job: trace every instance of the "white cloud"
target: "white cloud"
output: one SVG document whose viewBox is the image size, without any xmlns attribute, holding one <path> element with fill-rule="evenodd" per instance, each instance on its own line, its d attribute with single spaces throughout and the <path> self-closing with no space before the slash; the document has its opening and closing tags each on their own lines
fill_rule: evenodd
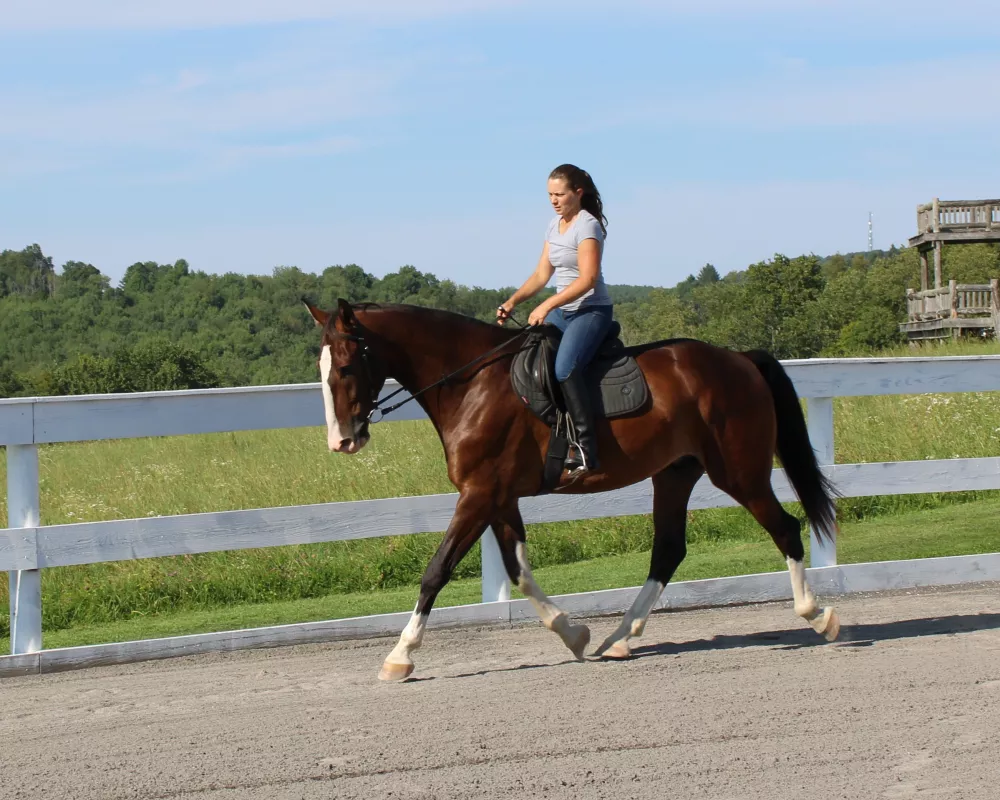
<svg viewBox="0 0 1000 800">
<path fill-rule="evenodd" d="M 173 184 L 210 179 L 218 174 L 266 160 L 283 160 L 324 156 L 337 156 L 363 149 L 366 143 L 354 136 L 335 136 L 316 139 L 269 145 L 239 145 L 211 144 L 189 152 L 182 167 L 154 168 L 140 173 L 132 178 L 122 178 L 123 182 L 146 185 L 153 184 Z"/>
<path fill-rule="evenodd" d="M 307 73 L 289 69 L 259 80 L 241 74 L 242 67 L 225 74 L 210 76 L 184 71 L 166 83 L 108 90 L 79 98 L 63 98 L 58 91 L 49 93 L 8 91 L 0 93 L 4 106 L 19 108 L 19 115 L 0 118 L 0 135 L 23 135 L 22 118 L 33 119 L 34 138 L 108 144 L 156 144 L 185 145 L 201 136 L 244 132 L 258 133 L 340 121 L 380 113 L 386 109 L 387 95 L 396 78 L 391 67 L 366 69 L 328 65 Z"/>
<path fill-rule="evenodd" d="M 132 168 L 133 175 L 174 181 L 240 166 L 256 160 L 337 154 L 364 147 L 357 126 L 374 117 L 398 113 L 409 101 L 400 88 L 414 68 L 419 56 L 396 57 L 355 53 L 335 37 L 298 36 L 280 46 L 223 66 L 189 66 L 166 72 L 123 75 L 112 84 L 98 84 L 72 93 L 58 84 L 29 87 L 7 84 L 0 87 L 0 107 L 18 108 L 18 115 L 0 115 L 0 172 L 10 175 L 61 171 L 122 161 L 122 157 L 132 153 L 144 167 Z M 32 120 L 30 130 L 24 127 L 23 119 Z"/>
<path fill-rule="evenodd" d="M 390 25 L 421 19 L 489 12 L 514 11 L 523 18 L 547 15 L 555 18 L 564 13 L 565 4 L 542 0 L 5 0 L 0 8 L 0 32 L 8 31 L 177 29 L 227 27 L 324 20 L 355 20 Z M 780 14 L 783 24 L 812 19 L 835 19 L 846 23 L 859 35 L 907 30 L 963 26 L 981 14 L 988 20 L 995 17 L 995 0 L 964 0 L 961 14 L 941 14 L 939 0 L 765 0 L 618 0 L 617 4 L 603 0 L 578 0 L 575 8 L 589 12 L 663 14 L 675 17 L 721 16 L 735 19 Z"/>
<path fill-rule="evenodd" d="M 6 0 L 0 8 L 0 30 L 46 30 L 171 29 L 223 27 L 318 20 L 351 19 L 390 23 L 411 19 L 498 9 L 527 5 L 527 0 Z"/>
</svg>

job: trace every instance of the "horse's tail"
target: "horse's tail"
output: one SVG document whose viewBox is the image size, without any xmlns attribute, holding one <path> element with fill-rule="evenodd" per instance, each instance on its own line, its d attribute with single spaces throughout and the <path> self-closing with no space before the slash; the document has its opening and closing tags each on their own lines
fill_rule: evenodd
<svg viewBox="0 0 1000 800">
<path fill-rule="evenodd" d="M 796 390 L 781 363 L 769 353 L 760 350 L 743 353 L 758 369 L 771 390 L 777 421 L 777 454 L 786 474 L 800 501 L 809 521 L 819 537 L 833 542 L 837 531 L 835 499 L 839 493 L 819 467 L 809 438 L 805 420 Z"/>
</svg>

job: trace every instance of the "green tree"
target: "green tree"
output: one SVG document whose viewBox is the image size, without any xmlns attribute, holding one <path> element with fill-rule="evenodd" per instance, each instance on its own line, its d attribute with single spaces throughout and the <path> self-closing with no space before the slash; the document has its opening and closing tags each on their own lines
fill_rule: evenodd
<svg viewBox="0 0 1000 800">
<path fill-rule="evenodd" d="M 15 397 L 21 394 L 25 388 L 22 380 L 8 365 L 0 365 L 0 398 L 6 398 Z"/>
<path fill-rule="evenodd" d="M 211 388 L 219 385 L 218 377 L 191 352 L 170 342 L 162 340 L 150 340 L 131 347 L 119 347 L 109 358 L 84 354 L 54 370 L 53 381 L 59 394 L 74 395 L 83 394 L 135 392 Z"/>
<path fill-rule="evenodd" d="M 847 323 L 840 331 L 834 352 L 839 355 L 856 355 L 878 351 L 899 343 L 901 339 L 897 318 L 890 310 L 879 306 L 870 306 L 862 309 L 857 318 Z"/>
<path fill-rule="evenodd" d="M 713 284 L 721 280 L 720 276 L 716 268 L 711 263 L 707 263 L 700 271 L 696 279 L 696 283 L 700 286 L 703 286 Z"/>
<path fill-rule="evenodd" d="M 689 310 L 673 291 L 657 289 L 652 291 L 645 302 L 620 309 L 618 315 L 623 330 L 622 337 L 627 344 L 637 344 L 672 338 L 691 336 L 694 331 L 691 323 Z"/>
<path fill-rule="evenodd" d="M 959 283 L 976 284 L 987 284 L 991 279 L 1000 278 L 1000 246 L 989 244 L 972 244 L 968 245 L 946 245 L 942 251 L 943 261 L 942 270 L 944 280 L 955 280 Z"/>
<path fill-rule="evenodd" d="M 730 319 L 727 333 L 731 340 L 731 345 L 740 349 L 763 348 L 780 358 L 813 356 L 820 351 L 829 334 L 823 325 L 817 302 L 824 287 L 819 259 L 813 256 L 803 256 L 793 259 L 777 254 L 772 261 L 759 263 L 749 266 L 739 302 L 728 310 Z"/>
<path fill-rule="evenodd" d="M 69 261 L 63 267 L 62 272 L 56 279 L 54 296 L 58 300 L 65 300 L 90 295 L 103 296 L 110 288 L 110 280 L 92 265 L 74 261 Z"/>
<path fill-rule="evenodd" d="M 52 292 L 55 276 L 55 272 L 51 257 L 45 256 L 39 245 L 34 244 L 21 251 L 4 250 L 0 255 L 0 298 L 12 295 L 33 299 L 47 298 Z"/>
</svg>

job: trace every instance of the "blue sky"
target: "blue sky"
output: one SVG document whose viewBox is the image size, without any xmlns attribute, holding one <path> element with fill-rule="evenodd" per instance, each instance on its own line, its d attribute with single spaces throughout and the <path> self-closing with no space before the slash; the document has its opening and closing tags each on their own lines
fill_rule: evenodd
<svg viewBox="0 0 1000 800">
<path fill-rule="evenodd" d="M 876 248 L 902 243 L 915 232 L 915 206 L 932 198 L 968 199 L 1000 196 L 1000 20 L 993 0 L 967 0 L 953 8 L 928 0 L 742 0 L 577 2 L 570 4 L 516 0 L 282 0 L 2 0 L 0 27 L 0 249 L 39 243 L 60 265 L 70 259 L 89 261 L 116 280 L 133 261 L 187 259 L 196 270 L 268 273 L 278 264 L 312 270 L 352 262 L 379 276 L 404 264 L 473 286 L 519 284 L 535 265 L 549 215 L 544 183 L 551 167 L 568 160 L 590 170 L 603 194 L 610 223 L 604 266 L 608 282 L 672 285 L 709 261 L 724 273 L 772 255 L 865 249 L 868 211 L 874 212 Z"/>
</svg>

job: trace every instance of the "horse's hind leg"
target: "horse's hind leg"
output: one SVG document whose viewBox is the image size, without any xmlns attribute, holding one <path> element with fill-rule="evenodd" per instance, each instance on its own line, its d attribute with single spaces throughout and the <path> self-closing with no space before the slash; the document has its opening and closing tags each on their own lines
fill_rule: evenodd
<svg viewBox="0 0 1000 800">
<path fill-rule="evenodd" d="M 792 585 L 795 613 L 807 620 L 816 631 L 829 641 L 833 641 L 838 637 L 840 627 L 838 615 L 833 607 L 819 608 L 815 597 L 807 583 L 803 561 L 804 557 L 800 521 L 783 509 L 768 483 L 766 490 L 762 489 L 749 499 L 736 498 L 746 506 L 757 521 L 768 531 L 787 563 Z"/>
<path fill-rule="evenodd" d="M 584 652 L 590 641 L 590 629 L 583 624 L 571 624 L 566 613 L 556 606 L 537 584 L 533 577 L 527 556 L 524 524 L 517 506 L 513 505 L 493 521 L 493 529 L 500 547 L 505 566 L 512 581 L 531 602 L 544 626 L 558 635 L 577 660 L 582 661 Z"/>
<path fill-rule="evenodd" d="M 693 457 L 684 457 L 652 477 L 654 493 L 653 511 L 654 537 L 650 568 L 647 580 L 632 605 L 615 631 L 603 642 L 595 655 L 613 658 L 627 658 L 630 654 L 628 638 L 641 635 L 649 615 L 666 585 L 686 555 L 686 520 L 688 503 L 692 490 L 704 472 L 701 463 Z"/>
</svg>

